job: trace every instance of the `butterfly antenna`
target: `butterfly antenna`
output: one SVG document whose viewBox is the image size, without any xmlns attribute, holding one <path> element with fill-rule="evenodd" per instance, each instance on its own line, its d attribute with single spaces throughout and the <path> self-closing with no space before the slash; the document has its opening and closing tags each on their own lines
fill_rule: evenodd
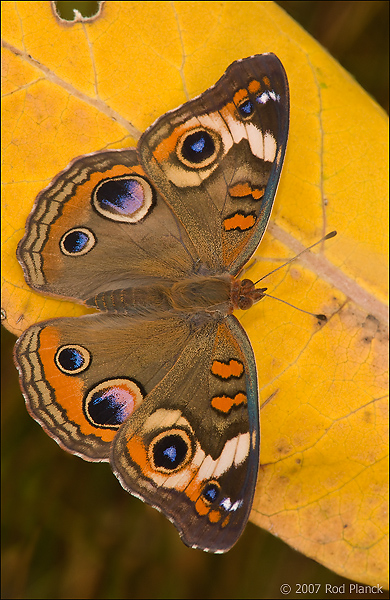
<svg viewBox="0 0 390 600">
<path fill-rule="evenodd" d="M 264 297 L 268 297 L 279 301 L 301 312 L 305 313 L 314 317 L 321 321 L 327 321 L 327 319 L 326 315 L 322 314 L 315 314 L 300 308 L 286 301 L 279 298 L 263 292 L 262 295 Z"/>
<path fill-rule="evenodd" d="M 295 256 L 265 275 L 254 283 L 256 285 L 265 278 L 279 270 L 298 258 L 304 253 L 312 249 L 312 248 L 326 240 L 333 238 L 337 233 L 336 231 L 332 231 L 315 243 L 308 247 L 303 250 Z M 297 307 L 286 301 L 271 295 L 263 292 L 263 296 L 266 297 L 272 298 L 281 302 L 302 312 L 310 315 L 316 318 L 321 321 L 326 321 L 327 317 L 323 314 L 315 314 Z"/>
<path fill-rule="evenodd" d="M 336 231 L 332 231 L 326 235 L 318 241 L 303 250 L 295 256 L 290 259 L 278 267 L 271 271 L 255 282 L 255 286 L 256 285 L 265 278 L 279 270 L 297 259 L 303 254 L 324 241 L 330 239 L 338 234 L 337 233 Z"/>
</svg>

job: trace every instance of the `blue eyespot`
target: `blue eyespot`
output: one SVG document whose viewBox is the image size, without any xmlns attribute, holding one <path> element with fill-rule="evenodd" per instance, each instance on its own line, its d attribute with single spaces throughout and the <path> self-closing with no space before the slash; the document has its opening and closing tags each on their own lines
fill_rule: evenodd
<svg viewBox="0 0 390 600">
<path fill-rule="evenodd" d="M 109 180 L 103 183 L 99 188 L 96 195 L 98 203 L 105 208 L 124 215 L 131 214 L 138 210 L 144 204 L 144 192 L 143 187 L 137 180 L 130 178 L 115 180 Z"/>
<path fill-rule="evenodd" d="M 96 240 L 92 232 L 86 228 L 75 228 L 65 233 L 60 242 L 60 248 L 65 255 L 72 256 L 77 256 L 84 255 L 92 249 L 96 242 Z"/>
<path fill-rule="evenodd" d="M 93 395 L 88 405 L 88 412 L 93 422 L 99 425 L 105 425 L 118 426 L 128 417 L 126 401 L 124 403 L 119 392 L 113 388 L 102 393 L 97 393 Z"/>
<path fill-rule="evenodd" d="M 181 155 L 184 160 L 191 164 L 200 164 L 214 156 L 216 148 L 212 137 L 206 130 L 198 130 L 191 134 L 187 135 L 181 147 Z"/>
<path fill-rule="evenodd" d="M 153 461 L 155 468 L 164 470 L 165 471 L 173 471 L 179 467 L 186 459 L 189 449 L 185 439 L 180 434 L 168 434 L 160 438 L 153 446 L 152 453 L 153 451 Z"/>
<path fill-rule="evenodd" d="M 91 355 L 87 349 L 78 345 L 66 345 L 59 348 L 55 356 L 55 363 L 58 369 L 62 372 L 69 375 L 74 375 L 86 370 L 91 361 Z"/>
<path fill-rule="evenodd" d="M 58 361 L 65 370 L 72 371 L 78 370 L 84 363 L 84 358 L 80 352 L 73 348 L 66 348 L 61 351 L 58 357 Z"/>
<path fill-rule="evenodd" d="M 216 501 L 220 493 L 220 487 L 217 483 L 213 482 L 209 482 L 211 483 L 206 484 L 202 492 L 202 495 L 207 504 L 211 504 Z"/>
<path fill-rule="evenodd" d="M 85 233 L 81 231 L 74 231 L 67 236 L 64 241 L 64 245 L 68 252 L 75 253 L 82 251 L 85 247 L 89 241 L 89 237 Z"/>
<path fill-rule="evenodd" d="M 239 111 L 243 117 L 247 117 L 253 114 L 254 110 L 254 106 L 252 102 L 248 99 L 238 106 Z"/>
<path fill-rule="evenodd" d="M 84 413 L 89 422 L 94 426 L 100 428 L 109 428 L 116 429 L 130 416 L 143 400 L 145 394 L 140 383 L 128 378 L 117 378 L 103 381 L 92 388 L 89 392 L 84 401 Z"/>
<path fill-rule="evenodd" d="M 153 205 L 153 191 L 149 183 L 142 177 L 135 175 L 129 175 L 102 180 L 95 189 L 92 196 L 92 205 L 99 214 L 110 220 L 131 223 L 136 223 L 143 219 L 151 209 Z"/>
</svg>

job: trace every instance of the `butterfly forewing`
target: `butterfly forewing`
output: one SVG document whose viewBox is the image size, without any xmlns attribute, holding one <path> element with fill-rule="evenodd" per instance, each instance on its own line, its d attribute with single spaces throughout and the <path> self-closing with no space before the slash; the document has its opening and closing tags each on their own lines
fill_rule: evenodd
<svg viewBox="0 0 390 600">
<path fill-rule="evenodd" d="M 253 57 L 233 63 L 215 85 L 200 96 L 162 117 L 144 133 L 139 143 L 140 157 L 145 170 L 180 219 L 200 254 L 201 263 L 211 271 L 227 270 L 236 275 L 258 246 L 269 219 L 282 167 L 288 133 L 289 97 L 287 79 L 283 66 L 274 54 Z"/>
<path fill-rule="evenodd" d="M 18 247 L 18 257 L 29 285 L 40 292 L 84 301 L 98 293 L 156 282 L 177 280 L 193 272 L 193 266 L 199 256 L 179 220 L 158 193 L 143 171 L 135 149 L 122 150 L 99 152 L 74 160 L 66 170 L 57 175 L 48 187 L 39 194 L 28 220 L 25 234 Z"/>
</svg>

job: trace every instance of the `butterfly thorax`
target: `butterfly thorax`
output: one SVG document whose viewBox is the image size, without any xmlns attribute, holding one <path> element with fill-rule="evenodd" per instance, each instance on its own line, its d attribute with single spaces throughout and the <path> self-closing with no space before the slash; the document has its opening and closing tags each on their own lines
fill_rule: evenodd
<svg viewBox="0 0 390 600">
<path fill-rule="evenodd" d="M 161 314 L 176 312 L 189 314 L 202 312 L 224 314 L 231 314 L 234 309 L 248 309 L 257 301 L 263 297 L 264 289 L 256 289 L 254 284 L 250 279 L 239 280 L 226 273 L 221 275 L 209 276 L 196 276 L 173 282 L 145 285 L 102 292 L 87 300 L 86 304 L 104 312 L 111 312 L 131 314 L 135 315 L 148 313 Z"/>
</svg>

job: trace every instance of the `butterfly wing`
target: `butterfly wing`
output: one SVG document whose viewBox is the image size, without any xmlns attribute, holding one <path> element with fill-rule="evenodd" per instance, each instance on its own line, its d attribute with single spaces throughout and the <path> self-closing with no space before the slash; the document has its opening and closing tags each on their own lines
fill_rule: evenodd
<svg viewBox="0 0 390 600">
<path fill-rule="evenodd" d="M 137 319 L 122 315 L 110 314 L 96 314 L 75 318 L 61 318 L 45 321 L 31 327 L 19 338 L 15 347 L 14 355 L 29 412 L 41 425 L 63 448 L 88 460 L 108 460 L 111 444 L 120 426 L 142 403 L 145 397 L 159 382 L 174 365 L 181 350 L 188 342 L 191 335 L 191 325 L 185 319 L 170 317 L 157 320 Z"/>
<path fill-rule="evenodd" d="M 135 286 L 156 281 L 162 282 L 180 279 L 193 270 L 193 265 L 198 259 L 197 253 L 179 220 L 158 193 L 143 171 L 135 149 L 126 149 L 94 153 L 75 160 L 62 172 L 39 195 L 27 222 L 25 235 L 19 244 L 17 254 L 24 271 L 26 280 L 31 287 L 40 292 L 83 301 L 101 292 Z"/>
<path fill-rule="evenodd" d="M 214 552 L 226 552 L 237 541 L 249 517 L 257 478 L 259 454 L 259 427 L 256 368 L 252 349 L 245 333 L 235 317 L 231 316 L 220 322 L 210 321 L 198 330 L 183 349 L 174 366 L 146 397 L 144 403 L 122 426 L 113 442 L 111 457 L 112 468 L 125 489 L 162 511 L 174 524 L 187 545 Z"/>
<path fill-rule="evenodd" d="M 202 265 L 208 270 L 216 272 L 227 270 L 233 275 L 237 274 L 256 249 L 263 235 L 269 219 L 282 167 L 288 137 L 289 95 L 287 79 L 283 66 L 274 54 L 263 54 L 234 62 L 215 85 L 193 100 L 161 117 L 141 137 L 138 148 L 143 166 L 184 226 L 198 251 Z"/>
</svg>

